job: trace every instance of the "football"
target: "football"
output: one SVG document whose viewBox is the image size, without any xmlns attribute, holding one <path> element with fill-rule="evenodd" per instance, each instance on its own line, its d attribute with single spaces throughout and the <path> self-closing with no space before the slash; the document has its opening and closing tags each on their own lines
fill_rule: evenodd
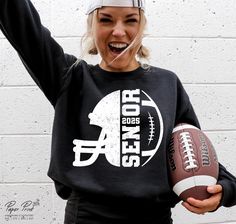
<svg viewBox="0 0 236 224">
<path fill-rule="evenodd" d="M 209 199 L 210 195 L 207 191 L 207 186 L 216 184 L 218 177 L 219 170 L 219 166 L 217 156 L 214 148 L 211 142 L 204 132 L 192 125 L 181 123 L 176 126 L 173 130 L 172 137 L 168 151 L 169 170 L 171 185 L 172 183 L 173 190 L 181 199 L 185 201 L 188 197 L 192 197 L 199 200 Z"/>
</svg>

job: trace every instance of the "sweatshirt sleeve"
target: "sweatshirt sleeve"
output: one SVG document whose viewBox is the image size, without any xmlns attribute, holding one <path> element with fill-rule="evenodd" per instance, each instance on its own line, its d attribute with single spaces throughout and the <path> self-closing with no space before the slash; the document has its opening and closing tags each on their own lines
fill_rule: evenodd
<svg viewBox="0 0 236 224">
<path fill-rule="evenodd" d="M 42 25 L 38 13 L 30 1 L 31 0 L 0 0 L 0 28 L 8 40 L 18 53 L 24 65 L 35 82 L 41 89 L 52 104 L 55 105 L 58 96 L 67 76 L 67 70 L 77 59 L 73 56 L 64 54 L 63 50 L 55 40 L 51 36 L 49 30 Z"/>
<path fill-rule="evenodd" d="M 236 177 L 233 175 L 228 171 L 226 169 L 223 165 L 219 164 L 220 165 L 219 174 L 218 184 L 220 184 L 223 188 L 223 196 L 221 202 L 221 206 L 230 207 L 236 205 Z"/>
<path fill-rule="evenodd" d="M 200 125 L 191 103 L 187 94 L 182 85 L 180 81 L 178 79 L 178 91 L 176 119 L 176 125 L 179 123 L 187 123 L 191 124 L 200 128 Z M 219 174 L 218 181 L 217 183 L 221 185 L 223 188 L 223 194 L 220 206 L 230 207 L 234 205 L 236 205 L 236 177 L 231 174 L 223 165 L 219 163 Z"/>
</svg>

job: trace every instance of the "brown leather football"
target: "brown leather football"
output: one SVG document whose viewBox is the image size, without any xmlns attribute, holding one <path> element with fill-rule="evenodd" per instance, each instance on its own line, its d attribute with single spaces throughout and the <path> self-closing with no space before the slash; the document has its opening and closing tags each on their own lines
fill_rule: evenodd
<svg viewBox="0 0 236 224">
<path fill-rule="evenodd" d="M 170 174 L 170 179 L 172 184 L 173 190 L 181 199 L 185 201 L 188 197 L 192 197 L 201 200 L 209 198 L 210 195 L 207 191 L 207 186 L 216 184 L 218 178 L 219 166 L 217 156 L 214 148 L 211 142 L 207 136 L 201 130 L 194 126 L 185 123 L 181 123 L 175 127 L 172 133 L 172 137 L 170 145 L 168 149 L 169 170 Z"/>
</svg>

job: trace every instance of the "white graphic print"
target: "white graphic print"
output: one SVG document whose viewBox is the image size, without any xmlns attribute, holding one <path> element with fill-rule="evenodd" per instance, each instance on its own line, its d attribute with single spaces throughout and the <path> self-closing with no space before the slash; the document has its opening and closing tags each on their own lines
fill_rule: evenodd
<svg viewBox="0 0 236 224">
<path fill-rule="evenodd" d="M 157 152 L 162 140 L 163 134 L 163 122 L 161 114 L 155 102 L 143 91 L 139 89 L 134 90 L 119 90 L 111 93 L 104 97 L 95 107 L 92 113 L 89 113 L 90 125 L 100 126 L 102 129 L 98 140 L 87 140 L 75 139 L 73 142 L 75 146 L 73 150 L 75 153 L 75 160 L 72 166 L 81 167 L 92 165 L 98 159 L 99 155 L 104 154 L 108 162 L 112 165 L 118 167 L 139 167 L 147 164 Z M 88 159 L 82 159 L 83 154 L 91 155 Z"/>
</svg>

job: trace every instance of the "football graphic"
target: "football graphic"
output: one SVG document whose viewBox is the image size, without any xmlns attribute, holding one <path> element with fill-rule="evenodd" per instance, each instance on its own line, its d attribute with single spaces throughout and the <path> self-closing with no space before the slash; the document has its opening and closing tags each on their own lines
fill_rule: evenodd
<svg viewBox="0 0 236 224">
<path fill-rule="evenodd" d="M 169 172 L 173 190 L 181 199 L 185 201 L 188 197 L 192 197 L 196 199 L 203 200 L 209 198 L 210 195 L 207 191 L 207 186 L 216 184 L 218 176 L 219 168 L 217 157 L 215 150 L 212 144 L 207 136 L 201 130 L 194 126 L 185 123 L 181 123 L 175 127 L 172 133 L 172 137 L 170 145 L 168 149 Z"/>
<path fill-rule="evenodd" d="M 96 126 L 101 127 L 101 132 L 98 140 L 92 140 L 74 139 L 73 143 L 75 146 L 73 149 L 75 153 L 75 160 L 72 165 L 80 167 L 92 165 L 94 163 L 102 156 L 112 165 L 118 167 L 137 167 L 144 166 L 151 160 L 158 150 L 162 141 L 164 129 L 162 117 L 159 108 L 151 97 L 145 92 L 139 89 L 135 89 L 133 90 L 118 90 L 109 94 L 102 98 L 88 115 L 91 127 Z"/>
</svg>

